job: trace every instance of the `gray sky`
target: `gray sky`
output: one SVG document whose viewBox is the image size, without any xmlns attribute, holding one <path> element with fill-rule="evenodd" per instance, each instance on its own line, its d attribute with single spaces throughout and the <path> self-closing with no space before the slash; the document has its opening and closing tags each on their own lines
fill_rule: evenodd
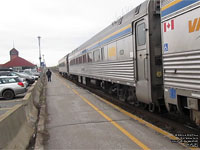
<svg viewBox="0 0 200 150">
<path fill-rule="evenodd" d="M 9 52 L 13 47 L 13 40 L 16 49 L 19 51 L 19 56 L 22 57 L 35 64 L 39 64 L 38 40 L 37 37 L 41 35 L 41 50 L 44 55 L 46 63 L 49 66 L 57 65 L 58 60 L 62 58 L 65 55 L 73 50 L 96 34 L 109 25 L 114 21 L 144 1 L 145 0 L 2 0 L 0 7 L 0 53 L 1 51 L 0 60 L 0 64 L 6 63 L 9 59 Z"/>
</svg>

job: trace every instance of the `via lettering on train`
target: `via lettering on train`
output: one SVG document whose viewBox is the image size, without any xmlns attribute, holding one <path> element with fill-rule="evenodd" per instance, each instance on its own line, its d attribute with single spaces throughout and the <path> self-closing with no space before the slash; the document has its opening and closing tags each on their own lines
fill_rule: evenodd
<svg viewBox="0 0 200 150">
<path fill-rule="evenodd" d="M 200 30 L 200 18 L 196 18 L 193 20 L 189 20 L 189 33 L 192 33 Z"/>
</svg>

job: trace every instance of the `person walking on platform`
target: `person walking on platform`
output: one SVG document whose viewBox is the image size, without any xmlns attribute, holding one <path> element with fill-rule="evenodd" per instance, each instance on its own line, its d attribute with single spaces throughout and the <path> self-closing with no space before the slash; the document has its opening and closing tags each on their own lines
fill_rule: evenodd
<svg viewBox="0 0 200 150">
<path fill-rule="evenodd" d="M 51 76 L 52 74 L 50 70 L 48 68 L 48 71 L 46 73 L 48 80 L 48 82 L 51 82 Z"/>
</svg>

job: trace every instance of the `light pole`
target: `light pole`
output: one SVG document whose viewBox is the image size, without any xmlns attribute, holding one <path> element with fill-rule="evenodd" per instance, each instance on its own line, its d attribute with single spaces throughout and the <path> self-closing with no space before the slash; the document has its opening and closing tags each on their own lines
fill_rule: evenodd
<svg viewBox="0 0 200 150">
<path fill-rule="evenodd" d="M 40 68 L 41 66 L 41 55 L 40 42 L 41 37 L 40 36 L 36 37 L 38 38 L 39 48 L 39 56 Z"/>
<path fill-rule="evenodd" d="M 42 55 L 43 57 L 43 61 L 45 67 L 45 61 L 44 54 Z"/>
</svg>

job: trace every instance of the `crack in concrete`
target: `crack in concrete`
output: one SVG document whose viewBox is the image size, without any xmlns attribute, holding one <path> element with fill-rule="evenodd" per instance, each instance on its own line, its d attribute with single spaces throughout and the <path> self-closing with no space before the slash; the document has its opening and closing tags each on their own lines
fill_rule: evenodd
<svg viewBox="0 0 200 150">
<path fill-rule="evenodd" d="M 52 129 L 62 127 L 74 126 L 79 125 L 83 125 L 94 124 L 109 123 L 111 123 L 109 122 L 111 121 L 96 121 L 97 122 L 93 121 L 95 122 L 90 122 L 76 123 L 68 124 L 58 125 L 50 127 L 47 127 L 47 129 L 51 130 Z M 127 121 L 132 119 L 130 118 L 128 119 L 124 119 L 116 120 L 112 120 L 111 122 L 113 122 L 113 121 L 116 122 Z"/>
</svg>

